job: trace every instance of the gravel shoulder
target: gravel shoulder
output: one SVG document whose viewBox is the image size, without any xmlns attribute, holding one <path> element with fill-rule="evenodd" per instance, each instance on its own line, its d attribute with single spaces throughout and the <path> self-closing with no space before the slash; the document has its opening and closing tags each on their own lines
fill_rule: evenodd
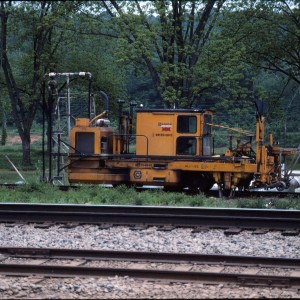
<svg viewBox="0 0 300 300">
<path fill-rule="evenodd" d="M 33 224 L 8 227 L 0 223 L 0 247 L 39 247 L 81 249 L 140 251 L 149 251 L 193 253 L 237 255 L 281 257 L 300 258 L 299 236 L 284 236 L 279 232 L 270 232 L 255 236 L 252 231 L 244 231 L 236 235 L 225 235 L 223 230 L 218 229 L 194 233 L 191 229 L 178 228 L 171 231 L 161 231 L 155 227 L 150 227 L 145 230 L 132 230 L 128 227 L 118 226 L 100 230 L 98 226 L 88 225 L 67 228 L 58 224 L 45 229 L 37 228 Z M 44 279 L 28 277 L 6 277 L 0 276 L 0 297 L 4 299 L 20 299 L 24 298 L 39 299 L 130 299 L 156 298 L 166 299 L 187 298 L 205 298 L 209 299 L 232 298 L 299 298 L 300 294 L 298 290 L 274 288 L 258 288 L 221 285 L 212 285 L 197 283 L 167 283 L 136 280 L 127 277 L 95 278 Z"/>
</svg>

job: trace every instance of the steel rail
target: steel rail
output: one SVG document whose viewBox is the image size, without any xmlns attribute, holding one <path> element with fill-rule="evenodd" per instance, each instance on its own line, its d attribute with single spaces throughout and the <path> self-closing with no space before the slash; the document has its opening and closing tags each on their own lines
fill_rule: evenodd
<svg viewBox="0 0 300 300">
<path fill-rule="evenodd" d="M 24 276 L 37 275 L 41 275 L 49 277 L 70 277 L 79 276 L 84 277 L 91 276 L 95 277 L 102 276 L 129 276 L 135 278 L 140 278 L 154 280 L 166 280 L 187 282 L 196 281 L 214 283 L 218 282 L 229 283 L 237 283 L 241 285 L 252 286 L 292 287 L 300 287 L 300 273 L 296 271 L 292 276 L 284 276 L 262 275 L 255 274 L 233 273 L 209 272 L 177 270 L 172 270 L 134 269 L 93 267 L 75 266 L 55 266 L 51 265 L 13 264 L 8 264 L 2 263 L 0 266 L 0 274 Z M 222 264 L 225 259 L 221 255 L 218 262 Z M 284 259 L 273 258 L 274 262 L 276 259 L 282 262 Z M 299 266 L 299 260 L 295 260 L 297 266 Z M 245 257 L 248 262 L 251 257 Z M 165 259 L 166 253 L 161 256 Z M 62 253 L 64 258 L 65 258 L 66 253 Z M 42 250 L 36 249 L 37 253 Z M 240 258 L 240 263 L 244 264 Z M 85 255 L 88 253 L 85 250 Z M 33 249 L 28 250 L 33 251 Z M 93 253 L 94 258 L 95 253 Z M 292 262 L 291 260 L 288 264 Z"/>
<path fill-rule="evenodd" d="M 135 269 L 113 268 L 76 267 L 68 266 L 31 265 L 5 264 L 0 264 L 0 274 L 19 276 L 41 275 L 47 277 L 85 277 L 89 276 L 94 277 L 102 277 L 127 276 L 135 278 L 153 280 L 155 281 L 160 280 L 187 282 L 196 281 L 212 283 L 220 282 L 227 283 L 232 283 L 249 286 L 295 287 L 300 287 L 300 276 L 283 276 L 261 275 L 227 273 L 209 272 L 197 272 L 166 270 L 149 270 Z"/>
<path fill-rule="evenodd" d="M 83 224 L 100 224 L 107 223 L 119 225 L 132 225 L 141 224 L 155 226 L 161 226 L 168 225 L 192 227 L 203 226 L 207 226 L 213 228 L 221 228 L 236 227 L 246 229 L 264 228 L 280 230 L 300 230 L 300 210 L 282 210 L 260 209 L 205 208 L 175 207 L 134 206 L 85 205 L 43 204 L 2 203 L 0 205 L 0 222 L 36 222 L 69 223 L 71 222 Z"/>
<path fill-rule="evenodd" d="M 142 261 L 148 261 L 162 263 L 184 263 L 211 264 L 220 264 L 228 266 L 231 265 L 269 267 L 300 268 L 300 259 L 296 258 L 269 257 L 249 256 L 218 255 L 210 254 L 186 253 L 160 252 L 147 252 L 125 251 L 92 250 L 74 249 L 40 248 L 34 248 L 0 247 L 0 254 L 4 256 L 28 258 L 40 258 L 63 259 L 74 259 L 97 260 L 119 260 Z"/>
</svg>

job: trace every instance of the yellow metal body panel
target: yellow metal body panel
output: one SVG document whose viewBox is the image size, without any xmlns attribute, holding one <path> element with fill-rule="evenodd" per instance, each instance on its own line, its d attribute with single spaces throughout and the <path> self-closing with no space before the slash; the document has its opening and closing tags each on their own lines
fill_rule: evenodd
<svg viewBox="0 0 300 300">
<path fill-rule="evenodd" d="M 72 148 L 70 148 L 69 153 L 76 153 L 75 149 L 78 149 L 80 152 L 92 154 L 96 154 L 107 153 L 112 151 L 112 146 L 113 132 L 112 128 L 108 127 L 99 127 L 81 126 L 71 128 L 70 133 L 70 144 Z M 81 139 L 80 136 L 86 136 L 83 134 L 87 134 L 85 135 L 90 137 L 88 138 Z M 102 138 L 106 138 L 104 143 Z M 93 143 L 93 145 L 90 144 Z"/>
<path fill-rule="evenodd" d="M 154 114 L 146 112 L 137 114 L 136 147 L 136 155 L 175 155 L 175 147 L 174 143 L 176 136 L 176 125 L 175 118 L 174 114 L 170 114 L 162 113 Z"/>
<path fill-rule="evenodd" d="M 202 155 L 202 141 L 204 118 L 204 113 L 180 112 L 156 112 L 146 111 L 137 113 L 136 130 L 136 155 L 158 155 L 173 156 L 177 155 L 176 150 L 176 141 L 178 137 L 193 137 L 197 138 L 196 149 L 194 155 Z M 196 118 L 196 130 L 190 133 L 186 132 L 177 132 L 178 116 L 190 116 Z M 206 112 L 207 115 L 212 113 Z"/>
<path fill-rule="evenodd" d="M 257 167 L 255 163 L 245 162 L 241 163 L 225 162 L 200 162 L 182 161 L 180 162 L 144 161 L 112 160 L 105 160 L 105 167 L 100 167 L 100 163 L 96 161 L 91 161 L 81 160 L 74 163 L 69 169 L 69 178 L 70 182 L 101 183 L 113 184 L 120 183 L 152 185 L 159 185 L 163 186 L 179 184 L 181 179 L 180 172 L 195 172 L 208 174 L 218 182 L 224 181 L 227 189 L 232 185 L 238 186 L 240 180 L 248 177 L 255 173 Z M 157 169 L 157 166 L 161 166 L 162 170 Z"/>
<path fill-rule="evenodd" d="M 90 120 L 87 118 L 79 118 L 75 120 L 75 126 L 81 127 L 85 127 L 89 126 Z"/>
<path fill-rule="evenodd" d="M 93 158 L 89 158 L 84 160 L 73 159 L 72 164 L 68 169 L 68 175 L 70 183 L 80 183 L 103 184 L 107 183 L 108 184 L 118 184 L 124 182 L 129 182 L 129 175 L 128 171 L 121 168 L 119 169 L 112 169 L 101 167 L 101 163 L 99 159 Z"/>
<path fill-rule="evenodd" d="M 101 184 L 118 184 L 128 182 L 129 178 L 128 174 L 109 174 L 93 172 L 90 169 L 87 173 L 79 171 L 74 173 L 74 172 L 69 173 L 69 179 L 70 183 L 80 183 Z"/>
<path fill-rule="evenodd" d="M 180 178 L 178 171 L 172 170 L 164 170 L 142 169 L 131 169 L 130 172 L 130 182 L 138 184 L 145 184 L 143 185 L 151 184 L 155 184 L 162 185 L 166 183 L 168 183 L 175 184 L 179 182 Z"/>
<path fill-rule="evenodd" d="M 171 161 L 167 162 L 165 161 L 163 162 L 166 166 L 166 170 L 177 170 L 190 171 L 213 172 L 219 171 L 222 172 L 232 172 L 234 173 L 239 172 L 254 173 L 257 167 L 255 163 L 245 162 L 238 163 L 230 162 L 204 162 L 182 161 Z M 163 161 L 150 161 L 152 160 L 144 161 L 135 161 L 119 160 L 117 161 L 111 160 L 106 161 L 106 166 L 110 168 L 114 167 L 125 168 L 129 168 L 150 169 L 155 168 L 155 164 L 161 164 Z"/>
</svg>

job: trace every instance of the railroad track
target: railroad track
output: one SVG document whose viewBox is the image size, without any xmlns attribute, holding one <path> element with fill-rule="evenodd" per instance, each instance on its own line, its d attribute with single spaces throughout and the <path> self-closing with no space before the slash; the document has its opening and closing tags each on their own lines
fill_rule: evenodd
<svg viewBox="0 0 300 300">
<path fill-rule="evenodd" d="M 160 280 L 165 281 L 192 282 L 236 284 L 242 286 L 262 286 L 286 288 L 300 288 L 300 259 L 242 256 L 206 255 L 174 253 L 160 253 L 86 250 L 29 248 L 10 248 L 0 248 L 0 274 L 14 276 L 27 276 L 36 275 L 44 277 L 105 277 L 124 276 L 151 281 Z M 281 230 L 284 235 L 298 235 L 300 231 L 300 211 L 294 210 L 225 209 L 217 208 L 160 207 L 126 206 L 72 205 L 43 204 L 0 203 L 0 222 L 5 222 L 5 226 L 13 226 L 25 223 L 34 223 L 34 227 L 47 228 L 51 226 L 63 223 L 66 228 L 88 224 L 97 224 L 100 229 L 112 226 L 125 225 L 137 230 L 142 230 L 150 226 L 158 226 L 163 230 L 171 230 L 177 227 L 192 227 L 195 232 L 213 228 L 223 228 L 225 234 L 236 234 L 245 229 L 251 229 L 258 233 L 263 233 L 269 230 Z"/>
<path fill-rule="evenodd" d="M 51 224 L 63 223 L 84 224 L 97 224 L 103 226 L 123 225 L 130 226 L 135 226 L 141 229 L 150 226 L 158 226 L 164 228 L 164 230 L 171 230 L 175 227 L 192 227 L 196 230 L 202 230 L 205 228 L 221 228 L 226 229 L 233 234 L 244 229 L 251 230 L 260 230 L 264 229 L 273 230 L 280 230 L 287 235 L 295 235 L 299 234 L 300 228 L 300 210 L 247 209 L 213 208 L 167 207 L 135 206 L 84 205 L 42 204 L 1 203 L 0 206 L 0 222 L 12 223 L 16 222 L 33 223 L 47 223 L 43 226 L 51 226 Z"/>
<path fill-rule="evenodd" d="M 30 276 L 35 275 L 50 277 L 74 277 L 125 276 L 154 281 L 161 280 L 187 282 L 196 281 L 215 284 L 221 283 L 236 284 L 243 286 L 258 286 L 300 288 L 300 259 L 261 257 L 192 254 L 112 251 L 81 250 L 38 248 L 21 248 L 1 247 L 0 252 L 1 257 L 0 268 L 0 274 L 5 275 Z M 111 265 L 114 260 L 114 266 Z"/>
</svg>

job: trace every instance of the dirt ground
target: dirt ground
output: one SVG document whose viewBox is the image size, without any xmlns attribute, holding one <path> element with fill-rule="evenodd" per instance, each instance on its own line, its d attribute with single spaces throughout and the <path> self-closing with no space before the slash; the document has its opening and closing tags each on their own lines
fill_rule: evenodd
<svg viewBox="0 0 300 300">
<path fill-rule="evenodd" d="M 20 144 L 21 142 L 21 140 L 19 136 L 17 135 L 13 135 L 15 136 L 8 136 L 7 138 L 7 142 L 10 143 L 15 143 Z M 37 142 L 37 141 L 41 140 L 42 137 L 38 135 L 31 135 L 31 143 Z"/>
</svg>

